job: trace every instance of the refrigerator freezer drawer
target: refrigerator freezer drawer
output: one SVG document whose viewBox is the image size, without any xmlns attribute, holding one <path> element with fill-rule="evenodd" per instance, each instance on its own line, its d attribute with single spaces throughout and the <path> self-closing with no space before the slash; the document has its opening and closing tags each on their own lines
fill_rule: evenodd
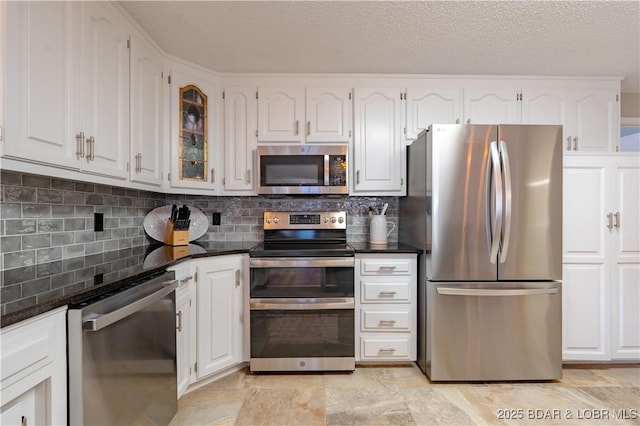
<svg viewBox="0 0 640 426">
<path fill-rule="evenodd" d="M 428 330 L 426 371 L 432 381 L 546 380 L 559 379 L 562 374 L 561 351 L 561 284 L 557 282 L 467 283 L 428 283 L 428 311 L 427 322 Z"/>
</svg>

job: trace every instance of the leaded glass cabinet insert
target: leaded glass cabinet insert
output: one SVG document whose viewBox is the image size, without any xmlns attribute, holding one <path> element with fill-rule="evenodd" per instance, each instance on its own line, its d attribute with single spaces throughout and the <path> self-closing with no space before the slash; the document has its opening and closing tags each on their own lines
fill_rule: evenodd
<svg viewBox="0 0 640 426">
<path fill-rule="evenodd" d="M 180 116 L 181 120 L 180 131 L 179 159 L 180 163 L 180 179 L 185 180 L 207 182 L 207 162 L 208 140 L 207 115 L 207 96 L 197 87 L 193 85 L 189 85 L 180 89 Z"/>
</svg>

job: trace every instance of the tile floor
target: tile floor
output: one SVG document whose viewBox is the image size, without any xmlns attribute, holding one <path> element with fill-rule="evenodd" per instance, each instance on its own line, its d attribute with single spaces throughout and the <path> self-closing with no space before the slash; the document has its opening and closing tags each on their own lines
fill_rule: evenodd
<svg viewBox="0 0 640 426">
<path fill-rule="evenodd" d="M 354 373 L 250 374 L 246 368 L 183 396 L 179 402 L 179 410 L 170 425 L 469 425 L 513 424 L 542 425 L 566 424 L 575 425 L 640 425 L 640 364 L 621 366 L 568 366 L 563 371 L 563 377 L 560 381 L 525 383 L 516 382 L 498 383 L 431 383 L 415 365 L 358 367 Z"/>
</svg>

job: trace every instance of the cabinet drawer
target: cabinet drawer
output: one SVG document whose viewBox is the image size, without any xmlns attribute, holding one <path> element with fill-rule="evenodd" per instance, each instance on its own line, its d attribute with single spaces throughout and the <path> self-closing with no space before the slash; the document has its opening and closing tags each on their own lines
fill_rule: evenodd
<svg viewBox="0 0 640 426">
<path fill-rule="evenodd" d="M 361 330 L 364 331 L 383 330 L 388 331 L 388 330 L 409 331 L 410 327 L 410 313 L 408 308 L 406 309 L 394 309 L 378 310 L 362 309 L 361 314 Z"/>
<path fill-rule="evenodd" d="M 2 371 L 1 378 L 3 386 L 7 383 L 11 383 L 52 362 L 55 355 L 54 345 L 62 343 L 56 341 L 55 328 L 57 324 L 48 318 L 34 321 L 28 320 L 23 324 L 19 323 L 16 327 L 2 333 L 1 337 L 2 343 Z"/>
<path fill-rule="evenodd" d="M 387 360 L 406 359 L 410 359 L 410 345 L 409 341 L 410 335 L 393 337 L 378 338 L 367 336 L 361 336 L 361 357 L 363 360 L 368 359 L 383 359 Z"/>
<path fill-rule="evenodd" d="M 363 275 L 407 275 L 411 274 L 411 259 L 361 259 L 360 273 Z"/>
<path fill-rule="evenodd" d="M 368 281 L 361 281 L 361 301 L 364 303 L 368 302 L 389 303 L 397 302 L 404 303 L 409 302 L 410 296 L 409 281 L 400 282 L 378 281 Z"/>
</svg>

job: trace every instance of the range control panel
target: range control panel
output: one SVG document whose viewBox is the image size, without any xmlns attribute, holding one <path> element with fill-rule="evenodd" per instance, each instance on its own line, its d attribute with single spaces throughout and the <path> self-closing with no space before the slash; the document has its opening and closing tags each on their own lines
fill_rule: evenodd
<svg viewBox="0 0 640 426">
<path fill-rule="evenodd" d="M 345 211 L 322 212 L 272 212 L 264 211 L 263 229 L 267 230 L 280 229 L 346 229 L 347 220 Z"/>
</svg>

